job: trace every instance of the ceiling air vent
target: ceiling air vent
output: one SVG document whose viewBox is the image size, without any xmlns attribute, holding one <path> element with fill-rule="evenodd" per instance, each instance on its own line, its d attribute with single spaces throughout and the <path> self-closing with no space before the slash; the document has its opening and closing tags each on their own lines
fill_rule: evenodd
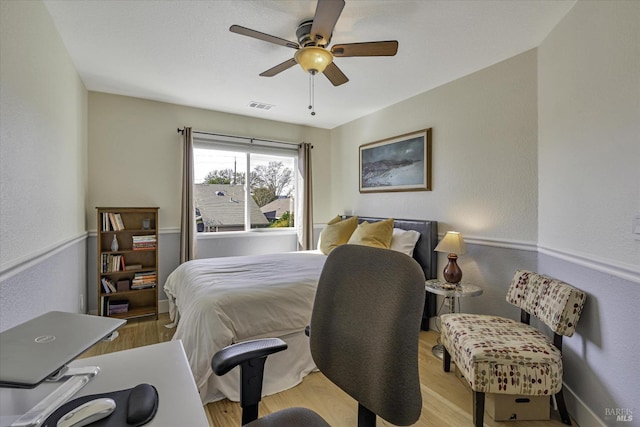
<svg viewBox="0 0 640 427">
<path fill-rule="evenodd" d="M 268 111 L 275 108 L 275 106 L 270 104 L 263 103 L 261 102 L 252 101 L 249 103 L 249 107 L 261 110 Z"/>
</svg>

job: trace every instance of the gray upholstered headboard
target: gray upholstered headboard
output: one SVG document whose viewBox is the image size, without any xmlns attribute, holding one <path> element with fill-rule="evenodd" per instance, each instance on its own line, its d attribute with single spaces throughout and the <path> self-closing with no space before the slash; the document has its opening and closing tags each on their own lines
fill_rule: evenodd
<svg viewBox="0 0 640 427">
<path fill-rule="evenodd" d="M 413 256 L 423 269 L 426 279 L 430 279 L 437 278 L 437 255 L 434 250 L 438 242 L 438 221 L 397 219 L 394 218 L 394 227 L 406 230 L 413 230 L 418 231 L 421 235 L 415 247 Z M 429 318 L 436 316 L 436 300 L 435 295 L 425 292 L 425 307 L 422 328 L 428 331 Z M 358 223 L 366 221 L 371 223 L 381 221 L 388 218 L 368 217 L 358 216 Z M 343 214 L 343 218 L 352 217 Z"/>
</svg>

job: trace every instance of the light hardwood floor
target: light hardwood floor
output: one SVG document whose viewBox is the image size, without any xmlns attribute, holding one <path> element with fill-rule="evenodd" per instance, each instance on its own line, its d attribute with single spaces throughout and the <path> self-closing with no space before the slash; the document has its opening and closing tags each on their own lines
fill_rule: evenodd
<svg viewBox="0 0 640 427">
<path fill-rule="evenodd" d="M 431 350 L 437 339 L 437 333 L 433 331 L 421 332 L 419 369 L 422 383 L 423 408 L 421 417 L 415 425 L 422 427 L 472 426 L 472 409 L 471 393 L 453 372 L 443 373 L 441 361 L 432 355 Z M 353 400 L 329 381 L 320 373 L 313 373 L 304 378 L 301 384 L 287 391 L 263 398 L 259 408 L 260 416 L 292 406 L 302 406 L 312 409 L 320 414 L 333 426 L 337 427 L 357 425 L 357 405 Z M 165 327 L 169 322 L 167 314 L 161 314 L 158 320 L 130 320 L 119 332 L 119 337 L 111 342 L 100 342 L 80 357 L 87 357 L 171 340 L 174 330 Z M 211 426 L 220 427 L 234 427 L 240 424 L 240 409 L 238 403 L 224 400 L 206 405 L 206 412 Z M 556 412 L 552 411 L 550 421 L 495 422 L 489 415 L 485 414 L 484 423 L 485 427 L 558 427 L 563 426 Z M 379 419 L 378 426 L 390 426 L 391 424 Z"/>
</svg>

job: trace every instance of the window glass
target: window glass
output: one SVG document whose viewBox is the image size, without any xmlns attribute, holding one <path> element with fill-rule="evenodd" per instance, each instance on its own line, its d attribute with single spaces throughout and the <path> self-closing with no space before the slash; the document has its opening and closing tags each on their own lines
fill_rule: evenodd
<svg viewBox="0 0 640 427">
<path fill-rule="evenodd" d="M 249 150 L 235 151 L 226 148 L 217 148 L 212 144 L 212 148 L 194 148 L 194 194 L 196 206 L 196 222 L 198 232 L 242 231 L 247 229 L 293 227 L 293 209 L 296 192 L 295 183 L 295 151 L 280 151 L 274 154 Z"/>
</svg>

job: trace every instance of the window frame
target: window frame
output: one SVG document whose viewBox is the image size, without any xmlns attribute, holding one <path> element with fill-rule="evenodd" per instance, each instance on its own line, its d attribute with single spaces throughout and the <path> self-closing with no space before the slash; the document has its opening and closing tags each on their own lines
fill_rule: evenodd
<svg viewBox="0 0 640 427">
<path fill-rule="evenodd" d="M 298 143 L 276 141 L 234 136 L 209 134 L 199 134 L 193 136 L 193 150 L 194 166 L 197 161 L 195 150 L 200 149 L 245 153 L 246 165 L 246 176 L 244 208 L 244 230 L 238 230 L 213 232 L 209 231 L 197 232 L 198 236 L 209 235 L 217 235 L 221 233 L 273 232 L 296 231 L 294 213 L 294 227 L 260 227 L 252 228 L 249 201 L 251 194 L 251 189 L 248 184 L 249 180 L 252 154 L 283 157 L 287 157 L 293 159 L 292 180 L 294 201 L 300 197 L 303 190 L 299 184 L 298 163 Z M 195 177 L 192 177 L 192 185 L 196 186 Z"/>
</svg>

